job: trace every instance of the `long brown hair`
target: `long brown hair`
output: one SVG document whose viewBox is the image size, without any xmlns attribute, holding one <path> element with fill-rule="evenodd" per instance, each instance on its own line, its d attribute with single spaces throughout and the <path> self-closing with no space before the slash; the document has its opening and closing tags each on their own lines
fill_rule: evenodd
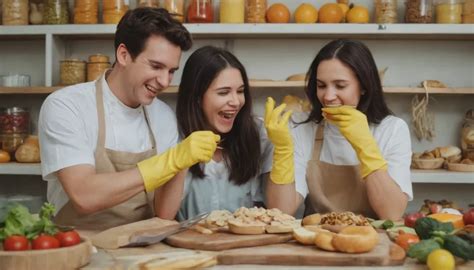
<svg viewBox="0 0 474 270">
<path fill-rule="evenodd" d="M 209 124 L 203 111 L 202 104 L 203 96 L 213 81 L 223 69 L 230 67 L 238 69 L 242 77 L 244 84 L 244 91 L 245 103 L 239 112 L 229 133 L 221 135 L 221 145 L 223 148 L 223 156 L 227 167 L 230 171 L 230 180 L 238 185 L 244 184 L 257 175 L 260 167 L 261 157 L 261 149 L 259 134 L 257 126 L 252 115 L 252 98 L 251 100 L 248 78 L 245 69 L 238 59 L 232 54 L 226 50 L 211 46 L 205 46 L 195 51 L 188 59 L 184 67 L 178 94 L 176 111 L 178 124 L 182 137 L 188 137 L 192 132 L 209 129 Z M 191 173 L 199 178 L 203 178 L 204 174 L 203 169 L 199 163 L 190 168 Z"/>
</svg>

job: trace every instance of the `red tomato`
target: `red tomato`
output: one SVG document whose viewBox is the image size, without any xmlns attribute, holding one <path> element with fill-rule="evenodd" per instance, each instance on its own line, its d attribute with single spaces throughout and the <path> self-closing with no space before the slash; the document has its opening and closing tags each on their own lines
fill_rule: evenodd
<svg viewBox="0 0 474 270">
<path fill-rule="evenodd" d="M 396 243 L 400 246 L 407 252 L 410 246 L 411 245 L 419 242 L 420 240 L 418 236 L 413 234 L 403 233 L 401 232 L 397 238 L 396 241 Z"/>
<path fill-rule="evenodd" d="M 3 247 L 4 245 L 4 250 L 9 251 L 15 251 L 28 250 L 29 248 L 29 244 L 28 239 L 24 236 L 17 235 L 13 235 L 8 237 L 4 240 Z"/>
<path fill-rule="evenodd" d="M 54 237 L 50 235 L 41 235 L 39 236 L 33 240 L 32 244 L 32 248 L 35 249 L 50 249 L 59 248 L 60 246 L 60 244 L 58 240 Z"/>
<path fill-rule="evenodd" d="M 404 222 L 405 226 L 409 227 L 414 228 L 415 224 L 415 223 L 417 219 L 426 216 L 422 213 L 416 212 L 415 213 L 411 213 L 406 215 L 404 219 Z"/>
<path fill-rule="evenodd" d="M 61 248 L 62 247 L 73 246 L 81 242 L 79 234 L 74 230 L 70 230 L 72 231 L 58 232 L 55 236 L 55 238 L 59 240 Z"/>
<path fill-rule="evenodd" d="M 474 208 L 471 208 L 463 214 L 463 220 L 465 225 L 474 225 Z"/>
</svg>

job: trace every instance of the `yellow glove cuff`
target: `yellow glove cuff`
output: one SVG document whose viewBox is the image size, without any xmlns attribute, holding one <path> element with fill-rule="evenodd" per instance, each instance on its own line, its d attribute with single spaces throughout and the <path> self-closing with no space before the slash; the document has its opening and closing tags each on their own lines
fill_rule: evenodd
<svg viewBox="0 0 474 270">
<path fill-rule="evenodd" d="M 150 158 L 142 161 L 137 164 L 139 170 L 143 180 L 145 189 L 148 192 L 150 192 L 161 186 L 167 182 L 176 175 L 179 171 L 178 169 L 166 168 L 168 164 L 167 159 L 168 161 L 169 151 L 161 155 Z"/>
<path fill-rule="evenodd" d="M 290 147 L 286 147 L 282 149 L 276 146 L 275 148 L 273 156 L 273 164 L 272 169 L 270 173 L 270 178 L 273 183 L 282 185 L 289 184 L 294 182 L 294 169 L 293 146 L 291 143 Z"/>
</svg>

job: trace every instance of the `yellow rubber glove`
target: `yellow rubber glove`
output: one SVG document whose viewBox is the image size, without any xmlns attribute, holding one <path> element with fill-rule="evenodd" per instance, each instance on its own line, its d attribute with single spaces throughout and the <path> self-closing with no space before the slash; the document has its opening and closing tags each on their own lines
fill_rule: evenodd
<svg viewBox="0 0 474 270">
<path fill-rule="evenodd" d="M 377 144 L 370 131 L 366 115 L 351 106 L 340 106 L 342 107 L 330 108 L 323 108 L 324 115 L 327 120 L 338 127 L 342 135 L 350 142 L 356 153 L 361 164 L 361 173 L 363 178 L 364 178 L 374 171 L 382 169 L 387 170 L 387 163 L 384 159 Z"/>
<path fill-rule="evenodd" d="M 294 161 L 293 157 L 294 153 L 294 149 L 293 142 L 288 125 L 288 121 L 292 111 L 287 111 L 282 116 L 282 112 L 285 108 L 287 104 L 282 104 L 276 108 L 274 108 L 275 102 L 270 96 L 267 100 L 265 107 L 264 121 L 268 136 L 274 146 L 273 161 L 272 169 L 270 173 L 271 181 L 277 184 L 288 184 L 294 182 Z"/>
<path fill-rule="evenodd" d="M 185 140 L 161 154 L 140 162 L 137 165 L 144 182 L 145 190 L 148 192 L 152 191 L 164 184 L 182 170 L 190 167 L 199 162 L 207 162 L 211 160 L 216 149 L 217 144 L 220 140 L 220 136 L 210 131 L 196 131 L 189 135 Z"/>
</svg>

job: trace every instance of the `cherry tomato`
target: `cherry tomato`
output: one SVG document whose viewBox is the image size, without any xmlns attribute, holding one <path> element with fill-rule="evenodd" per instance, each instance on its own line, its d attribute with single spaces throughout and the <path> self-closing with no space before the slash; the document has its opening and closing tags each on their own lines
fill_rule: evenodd
<svg viewBox="0 0 474 270">
<path fill-rule="evenodd" d="M 80 237 L 76 230 L 72 230 L 70 231 L 60 232 L 55 235 L 55 238 L 60 242 L 60 246 L 63 247 L 72 246 L 77 244 L 81 242 Z"/>
<path fill-rule="evenodd" d="M 406 215 L 404 219 L 404 222 L 405 226 L 409 227 L 414 228 L 415 224 L 415 223 L 417 219 L 426 216 L 422 213 L 416 212 L 415 213 L 411 213 Z"/>
<path fill-rule="evenodd" d="M 54 237 L 50 235 L 41 235 L 39 236 L 33 240 L 32 244 L 32 248 L 35 249 L 50 249 L 59 248 L 60 246 L 60 242 Z"/>
<path fill-rule="evenodd" d="M 420 241 L 419 237 L 416 235 L 407 233 L 403 233 L 403 231 L 402 230 L 396 240 L 396 244 L 397 244 L 400 246 L 407 252 L 410 247 L 410 245 L 417 243 Z"/>
<path fill-rule="evenodd" d="M 463 216 L 464 224 L 467 225 L 471 224 L 474 225 L 474 208 L 470 208 L 469 210 L 465 212 Z"/>
<path fill-rule="evenodd" d="M 5 251 L 15 251 L 28 250 L 29 248 L 29 244 L 28 239 L 24 236 L 17 235 L 13 235 L 8 237 L 4 240 L 3 246 Z"/>
</svg>

